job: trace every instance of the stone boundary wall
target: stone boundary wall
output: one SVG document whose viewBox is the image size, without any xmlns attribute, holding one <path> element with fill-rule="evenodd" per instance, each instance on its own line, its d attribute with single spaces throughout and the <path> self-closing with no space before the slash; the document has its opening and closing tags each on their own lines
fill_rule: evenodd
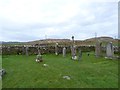
<svg viewBox="0 0 120 90">
<path fill-rule="evenodd" d="M 25 55 L 26 53 L 26 47 L 24 46 L 2 46 L 0 49 L 0 50 L 3 56 L 4 55 Z M 40 48 L 41 54 L 53 53 L 54 55 L 55 51 L 55 46 L 41 46 Z M 80 48 L 82 52 L 88 52 L 93 51 L 94 53 L 95 49 L 95 46 L 78 46 L 76 47 L 78 52 L 79 47 Z M 28 54 L 31 55 L 37 55 L 38 53 L 38 47 L 36 46 L 28 46 Z M 117 47 L 114 48 L 114 53 L 116 54 L 120 53 L 119 50 L 120 50 L 120 46 L 119 48 Z M 58 53 L 61 54 L 64 46 L 59 46 L 58 47 Z M 71 53 L 71 50 L 70 46 L 65 46 L 66 47 L 66 51 L 67 53 Z M 102 47 L 102 52 L 105 53 L 106 53 L 106 47 Z"/>
<path fill-rule="evenodd" d="M 24 46 L 2 46 L 2 55 L 25 55 L 26 53 L 26 47 Z M 55 46 L 41 46 L 40 49 L 41 54 L 54 53 L 55 53 Z M 93 46 L 77 46 L 77 51 L 79 47 L 82 51 L 83 52 L 95 51 L 95 47 Z M 29 46 L 28 49 L 28 54 L 31 55 L 37 55 L 38 53 L 38 47 L 34 46 Z M 64 46 L 58 46 L 58 53 L 61 54 Z M 71 50 L 70 46 L 66 46 L 66 52 L 69 53 L 71 52 Z"/>
</svg>

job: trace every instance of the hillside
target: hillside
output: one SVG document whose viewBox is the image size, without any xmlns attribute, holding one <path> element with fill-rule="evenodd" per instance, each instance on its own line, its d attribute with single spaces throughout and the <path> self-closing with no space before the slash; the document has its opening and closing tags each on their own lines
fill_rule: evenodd
<svg viewBox="0 0 120 90">
<path fill-rule="evenodd" d="M 89 45 L 95 45 L 96 41 L 99 41 L 103 43 L 103 45 L 105 45 L 109 42 L 113 42 L 114 45 L 118 45 L 118 40 L 116 39 L 111 38 L 113 37 L 98 37 L 96 38 L 91 38 L 84 40 L 75 40 L 75 44 L 78 45 L 82 45 L 82 46 L 86 45 L 84 46 Z M 26 43 L 29 44 L 33 45 L 36 44 L 55 44 L 56 43 L 70 45 L 72 42 L 72 40 L 68 39 L 46 39 L 44 40 L 40 40 L 28 42 Z"/>
<path fill-rule="evenodd" d="M 114 46 L 115 45 L 118 45 L 118 39 L 114 39 L 111 37 L 104 37 L 106 36 L 102 37 L 92 38 L 84 40 L 87 44 L 95 44 L 97 40 L 98 41 L 102 42 L 103 45 L 105 45 L 109 42 L 112 42 Z"/>
<path fill-rule="evenodd" d="M 67 39 L 44 39 L 42 40 L 38 40 L 26 42 L 16 42 L 18 43 L 14 42 L 5 42 L 1 44 L 6 45 L 32 45 L 41 44 L 54 45 L 55 43 L 59 43 L 60 46 L 60 44 L 63 45 L 71 45 L 72 41 L 73 40 Z M 118 45 L 118 39 L 114 39 L 111 37 L 104 37 L 106 36 L 103 37 L 91 38 L 83 40 L 75 40 L 75 44 L 78 45 L 82 46 L 81 45 L 83 46 L 86 45 L 84 46 L 89 45 L 95 45 L 96 41 L 98 41 L 102 42 L 103 45 L 105 45 L 109 42 L 113 42 L 113 43 L 115 46 Z"/>
</svg>

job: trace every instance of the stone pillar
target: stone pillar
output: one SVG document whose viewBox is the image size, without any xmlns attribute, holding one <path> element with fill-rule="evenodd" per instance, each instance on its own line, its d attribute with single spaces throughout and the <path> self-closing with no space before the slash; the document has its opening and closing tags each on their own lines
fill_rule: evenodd
<svg viewBox="0 0 120 90">
<path fill-rule="evenodd" d="M 74 36 L 72 36 L 72 44 L 71 49 L 72 59 L 75 60 L 77 59 L 76 52 L 76 48 L 74 40 Z"/>
</svg>

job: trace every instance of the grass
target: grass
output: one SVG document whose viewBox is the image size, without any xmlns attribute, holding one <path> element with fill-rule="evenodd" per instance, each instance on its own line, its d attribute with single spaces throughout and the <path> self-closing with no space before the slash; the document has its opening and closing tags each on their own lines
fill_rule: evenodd
<svg viewBox="0 0 120 90">
<path fill-rule="evenodd" d="M 83 53 L 82 60 L 80 61 L 72 61 L 70 55 L 68 54 L 66 58 L 63 58 L 62 55 L 56 56 L 52 54 L 49 54 L 43 55 L 44 62 L 41 63 L 36 63 L 35 60 L 36 56 L 13 55 L 7 55 L 3 56 L 2 63 L 3 63 L 3 67 L 7 72 L 7 73 L 3 78 L 3 82 L 2 84 L 3 88 L 117 88 L 118 86 L 118 60 L 107 60 L 103 58 L 95 58 L 95 57 L 92 52 L 88 57 L 86 53 Z M 71 79 L 69 80 L 64 79 L 61 77 L 65 76 L 66 75 L 70 76 Z M 48 64 L 48 67 L 43 67 L 43 65 L 44 63 Z"/>
</svg>

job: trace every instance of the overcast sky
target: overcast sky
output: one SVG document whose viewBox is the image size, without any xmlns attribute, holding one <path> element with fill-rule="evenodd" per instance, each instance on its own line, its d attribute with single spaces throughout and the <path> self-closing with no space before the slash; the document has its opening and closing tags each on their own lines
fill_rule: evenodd
<svg viewBox="0 0 120 90">
<path fill-rule="evenodd" d="M 118 37 L 118 1 L 116 0 L 0 0 L 0 41 L 30 41 L 48 38 L 67 39 L 71 39 L 71 36 L 73 36 L 78 40 L 83 40 L 89 38 L 91 38 L 95 36 L 95 31 L 97 34 L 97 36 L 107 36 L 114 37 L 112 38 Z"/>
</svg>

